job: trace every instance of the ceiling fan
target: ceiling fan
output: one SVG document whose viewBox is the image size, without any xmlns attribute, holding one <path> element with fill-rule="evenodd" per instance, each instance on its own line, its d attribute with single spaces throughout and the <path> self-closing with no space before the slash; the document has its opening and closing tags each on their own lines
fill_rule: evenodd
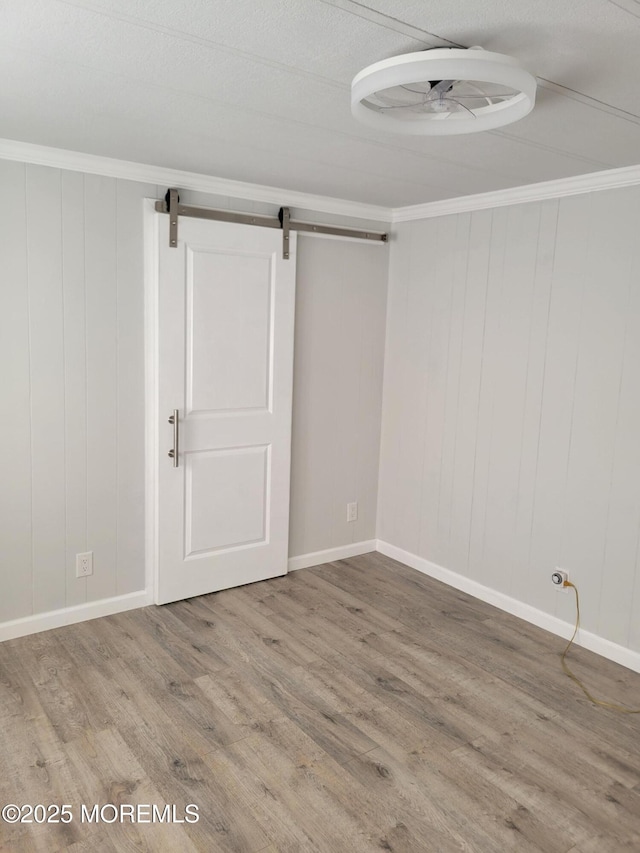
<svg viewBox="0 0 640 853">
<path fill-rule="evenodd" d="M 525 70 L 511 57 L 476 48 L 439 48 L 395 57 L 367 67 L 354 78 L 352 85 L 352 114 L 368 125 L 406 134 L 446 135 L 477 132 L 494 128 L 518 120 L 530 112 L 535 102 L 536 82 L 534 77 Z"/>
</svg>

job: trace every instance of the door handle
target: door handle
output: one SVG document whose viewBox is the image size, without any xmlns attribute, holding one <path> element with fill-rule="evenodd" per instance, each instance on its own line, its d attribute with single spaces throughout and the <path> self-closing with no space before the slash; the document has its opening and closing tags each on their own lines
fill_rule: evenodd
<svg viewBox="0 0 640 853">
<path fill-rule="evenodd" d="M 179 410 L 176 409 L 168 419 L 168 423 L 173 425 L 173 447 L 168 452 L 168 456 L 173 459 L 173 467 L 176 468 L 179 466 Z"/>
</svg>

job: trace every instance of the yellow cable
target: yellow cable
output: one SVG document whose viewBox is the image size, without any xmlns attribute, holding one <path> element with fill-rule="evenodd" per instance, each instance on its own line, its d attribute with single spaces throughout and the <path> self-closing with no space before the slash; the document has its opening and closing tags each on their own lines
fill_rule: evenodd
<svg viewBox="0 0 640 853">
<path fill-rule="evenodd" d="M 630 714 L 640 714 L 640 709 L 632 709 L 616 704 L 597 699 L 591 694 L 582 682 L 569 668 L 565 659 L 573 643 L 580 624 L 580 613 L 578 589 L 574 584 L 569 581 L 564 581 L 563 587 L 572 587 L 575 593 L 576 603 L 576 624 L 572 636 L 561 657 L 561 661 L 562 667 L 566 675 L 576 683 L 591 702 L 597 705 L 619 713 Z"/>
</svg>

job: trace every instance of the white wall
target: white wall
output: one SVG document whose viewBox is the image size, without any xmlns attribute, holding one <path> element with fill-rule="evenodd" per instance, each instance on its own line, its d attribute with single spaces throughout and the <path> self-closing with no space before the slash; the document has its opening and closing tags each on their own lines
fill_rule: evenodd
<svg viewBox="0 0 640 853">
<path fill-rule="evenodd" d="M 375 538 L 388 268 L 389 247 L 347 241 L 300 236 L 298 240 L 292 462 L 290 556 L 302 555 Z M 347 523 L 346 503 L 358 501 L 358 521 Z"/>
<path fill-rule="evenodd" d="M 574 617 L 574 597 L 553 590 L 548 576 L 557 565 L 565 568 L 580 588 L 583 628 L 623 646 L 640 651 L 640 570 L 638 559 L 640 513 L 640 188 L 635 187 L 400 224 L 391 252 L 380 480 L 378 538 L 570 623 Z"/>
<path fill-rule="evenodd" d="M 0 362 L 3 412 L 0 418 L 0 446 L 3 450 L 0 520 L 0 622 L 134 592 L 144 587 L 144 347 L 142 198 L 162 196 L 167 188 L 0 160 L 3 201 L 0 212 Z M 295 356 L 297 393 L 311 403 L 320 398 L 329 406 L 335 389 L 337 412 L 351 394 L 359 401 L 340 425 L 341 443 L 328 438 L 336 420 L 323 411 L 311 427 L 303 421 L 298 400 L 294 428 L 292 542 L 296 554 L 329 547 L 352 536 L 373 538 L 378 453 L 375 424 L 379 431 L 387 249 L 304 237 L 299 242 L 301 281 Z M 328 501 L 315 466 L 344 468 L 344 481 L 333 483 L 337 503 L 361 488 L 362 521 L 345 531 L 337 516 L 324 518 Z M 185 191 L 182 201 L 273 214 L 273 207 Z M 94 551 L 94 576 L 75 579 L 75 553 Z M 335 381 L 327 376 L 335 365 L 326 352 L 348 354 Z M 336 318 L 325 350 L 321 345 L 327 314 Z M 347 448 L 355 448 L 357 462 L 350 466 Z"/>
<path fill-rule="evenodd" d="M 0 622 L 134 591 L 144 586 L 143 292 L 141 198 L 155 194 L 155 187 L 4 161 L 0 163 L 0 183 L 6 200 L 1 214 L 0 266 L 3 284 L 0 296 L 0 341 L 4 414 L 0 421 L 0 444 L 5 450 L 0 527 Z M 87 550 L 94 551 L 94 576 L 80 580 L 75 578 L 75 553 Z"/>
</svg>

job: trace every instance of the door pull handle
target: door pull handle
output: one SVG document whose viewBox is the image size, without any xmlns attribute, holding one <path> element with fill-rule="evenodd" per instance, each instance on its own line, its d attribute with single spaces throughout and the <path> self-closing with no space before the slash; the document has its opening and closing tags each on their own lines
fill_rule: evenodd
<svg viewBox="0 0 640 853">
<path fill-rule="evenodd" d="M 173 447 L 168 452 L 168 456 L 173 459 L 173 467 L 176 468 L 179 466 L 179 410 L 176 409 L 168 419 L 168 423 L 173 425 Z"/>
</svg>

